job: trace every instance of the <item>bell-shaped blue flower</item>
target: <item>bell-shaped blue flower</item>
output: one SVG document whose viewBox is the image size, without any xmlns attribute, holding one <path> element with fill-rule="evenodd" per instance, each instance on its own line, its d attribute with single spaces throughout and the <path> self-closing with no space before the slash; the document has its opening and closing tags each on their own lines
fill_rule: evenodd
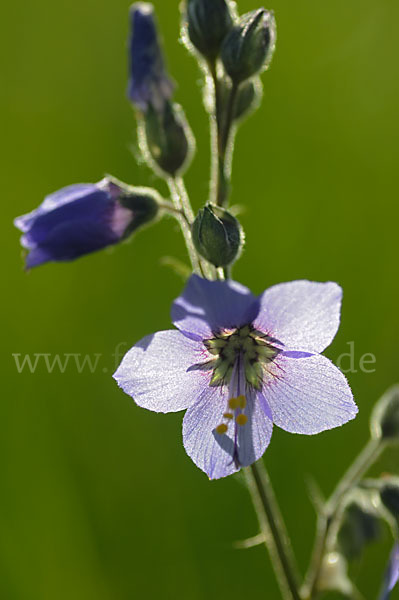
<svg viewBox="0 0 399 600">
<path fill-rule="evenodd" d="M 158 112 L 162 111 L 165 103 L 172 97 L 174 86 L 166 71 L 155 20 L 153 7 L 150 3 L 139 2 L 132 5 L 130 10 L 131 20 L 131 32 L 129 42 L 129 73 L 128 96 L 131 101 L 136 107 L 145 113 L 150 105 Z"/>
<path fill-rule="evenodd" d="M 79 184 L 66 187 L 46 197 L 42 204 L 31 213 L 15 218 L 14 225 L 23 232 L 21 243 L 29 252 L 26 258 L 26 267 L 31 268 L 52 261 L 69 261 L 89 253 L 117 243 L 126 237 L 139 226 L 155 217 L 158 206 L 154 191 L 143 188 L 131 188 L 118 183 L 109 177 L 95 184 Z"/>
</svg>

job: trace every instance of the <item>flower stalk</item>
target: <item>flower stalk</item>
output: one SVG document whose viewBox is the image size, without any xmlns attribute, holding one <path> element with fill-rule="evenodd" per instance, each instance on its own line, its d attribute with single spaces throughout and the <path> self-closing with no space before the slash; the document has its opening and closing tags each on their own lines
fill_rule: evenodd
<svg viewBox="0 0 399 600">
<path fill-rule="evenodd" d="M 280 510 L 278 506 L 268 473 L 262 460 L 258 460 L 245 470 L 247 484 L 263 536 L 263 540 L 269 553 L 270 557 L 283 598 L 290 600 L 300 600 L 299 583 L 296 565 L 291 545 Z"/>
<path fill-rule="evenodd" d="M 200 274 L 204 276 L 204 272 L 203 268 L 192 241 L 191 230 L 191 212 L 187 210 L 187 201 L 182 199 L 181 193 L 178 185 L 176 179 L 172 178 L 168 178 L 168 183 L 173 203 L 183 236 L 192 267 L 194 273 Z"/>
<path fill-rule="evenodd" d="M 238 85 L 233 83 L 229 95 L 225 112 L 223 110 L 220 83 L 217 72 L 216 61 L 208 61 L 208 67 L 213 84 L 214 102 L 214 111 L 211 115 L 212 148 L 214 155 L 212 158 L 213 163 L 211 179 L 214 203 L 220 206 L 227 206 L 230 186 L 231 166 L 231 162 L 233 151 L 233 146 L 228 144 L 231 140 L 234 123 L 234 110 L 238 89 Z"/>
<path fill-rule="evenodd" d="M 370 438 L 368 442 L 364 447 L 340 480 L 330 497 L 326 502 L 318 517 L 316 536 L 310 565 L 303 589 L 303 596 L 305 600 L 309 600 L 317 598 L 319 580 L 321 572 L 323 558 L 325 553 L 331 527 L 343 499 L 349 490 L 355 486 L 378 459 L 385 447 L 383 440 Z"/>
</svg>

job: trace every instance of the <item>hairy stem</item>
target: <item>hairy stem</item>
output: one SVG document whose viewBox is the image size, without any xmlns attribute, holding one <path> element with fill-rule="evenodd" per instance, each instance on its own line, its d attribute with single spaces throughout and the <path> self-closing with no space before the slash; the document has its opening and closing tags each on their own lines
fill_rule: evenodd
<svg viewBox="0 0 399 600">
<path fill-rule="evenodd" d="M 182 219 L 186 222 L 189 227 L 190 225 L 190 221 L 188 221 L 182 209 L 176 207 L 174 203 L 165 200 L 163 201 L 158 203 L 159 208 L 172 215 L 179 221 Z"/>
<path fill-rule="evenodd" d="M 303 590 L 303 594 L 305 598 L 313 599 L 317 597 L 319 579 L 321 572 L 322 563 L 331 526 L 334 521 L 335 516 L 345 495 L 353 486 L 357 484 L 368 470 L 376 461 L 384 448 L 384 444 L 379 440 L 370 439 L 366 445 L 343 476 L 330 497 L 325 504 L 318 518 L 317 531 L 310 565 Z"/>
<path fill-rule="evenodd" d="M 183 200 L 180 193 L 179 187 L 175 179 L 171 178 L 168 181 L 169 188 L 171 193 L 173 204 L 176 210 L 176 215 L 182 215 L 178 218 L 184 238 L 194 274 L 195 273 L 204 275 L 203 268 L 192 241 L 191 226 L 192 218 L 190 218 L 191 213 L 187 214 L 187 199 Z"/>
<path fill-rule="evenodd" d="M 288 535 L 274 493 L 267 471 L 262 460 L 260 460 L 245 469 L 248 487 L 257 516 L 265 544 L 268 550 L 276 576 L 283 598 L 291 600 L 300 600 L 299 588 L 296 565 Z"/>
<path fill-rule="evenodd" d="M 370 439 L 341 479 L 326 505 L 327 514 L 333 514 L 335 511 L 342 498 L 353 485 L 357 484 L 370 467 L 373 464 L 377 461 L 384 447 L 380 440 Z"/>
<path fill-rule="evenodd" d="M 175 180 L 176 187 L 178 191 L 181 201 L 182 209 L 185 215 L 187 220 L 192 223 L 194 219 L 194 213 L 192 209 L 190 201 L 185 185 L 184 181 L 182 177 L 176 177 Z"/>
<path fill-rule="evenodd" d="M 216 61 L 208 63 L 209 72 L 213 82 L 214 94 L 214 111 L 211 117 L 212 149 L 214 154 L 212 166 L 212 194 L 214 203 L 220 206 L 227 206 L 229 193 L 232 150 L 231 138 L 234 124 L 234 110 L 238 87 L 234 83 L 229 94 L 226 109 L 223 105 L 221 94 L 221 87 L 217 72 Z"/>
</svg>

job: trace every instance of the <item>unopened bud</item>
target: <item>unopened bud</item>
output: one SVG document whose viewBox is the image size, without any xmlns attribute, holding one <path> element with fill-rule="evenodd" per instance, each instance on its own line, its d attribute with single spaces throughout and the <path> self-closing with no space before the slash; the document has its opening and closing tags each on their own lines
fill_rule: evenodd
<svg viewBox="0 0 399 600">
<path fill-rule="evenodd" d="M 188 37 L 191 43 L 197 51 L 209 60 L 213 60 L 219 55 L 222 42 L 233 26 L 233 21 L 228 2 L 225 0 L 187 0 L 185 20 L 186 20 L 185 26 L 187 30 Z"/>
<path fill-rule="evenodd" d="M 389 388 L 376 404 L 371 417 L 371 423 L 370 423 L 372 438 L 378 439 L 393 443 L 399 443 L 399 383 Z"/>
<path fill-rule="evenodd" d="M 380 488 L 380 494 L 381 500 L 386 509 L 397 519 L 399 519 L 399 477 L 390 477 L 383 481 Z"/>
<path fill-rule="evenodd" d="M 193 242 L 197 250 L 204 258 L 217 267 L 221 267 L 226 266 L 234 261 L 239 255 L 243 242 L 243 234 L 242 229 L 237 219 L 226 210 L 214 205 L 209 204 L 200 210 L 193 224 L 192 231 Z"/>
<path fill-rule="evenodd" d="M 350 560 L 360 556 L 366 544 L 376 539 L 380 536 L 380 522 L 376 508 L 370 503 L 366 502 L 362 497 L 359 501 L 354 500 L 349 502 L 346 506 L 342 516 L 337 536 L 337 541 L 339 549 L 346 558 Z"/>
<path fill-rule="evenodd" d="M 158 111 L 150 107 L 143 117 L 142 127 L 140 129 L 141 144 L 144 148 L 144 153 L 153 168 L 173 177 L 187 168 L 193 152 L 194 146 L 194 139 L 192 133 L 182 109 L 179 105 L 166 102 L 162 111 Z"/>
<path fill-rule="evenodd" d="M 237 25 L 232 29 L 223 42 L 221 53 L 221 58 L 226 71 L 232 80 L 236 85 L 252 77 L 267 67 L 271 60 L 275 45 L 276 32 L 275 21 L 273 12 L 260 8 L 244 15 L 240 19 Z"/>
<path fill-rule="evenodd" d="M 334 590 L 340 592 L 346 596 L 352 596 L 353 590 L 353 585 L 348 576 L 348 566 L 344 556 L 337 552 L 328 552 L 323 558 L 321 566 L 318 587 L 320 591 Z"/>
<path fill-rule="evenodd" d="M 259 78 L 245 82 L 239 87 L 235 103 L 234 114 L 234 120 L 240 120 L 248 116 L 258 108 L 260 104 L 263 92 L 262 88 L 262 84 Z"/>
</svg>

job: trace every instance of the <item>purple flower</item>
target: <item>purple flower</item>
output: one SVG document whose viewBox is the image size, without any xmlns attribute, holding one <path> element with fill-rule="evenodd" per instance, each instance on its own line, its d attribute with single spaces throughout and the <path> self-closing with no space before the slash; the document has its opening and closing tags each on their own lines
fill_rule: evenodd
<svg viewBox="0 0 399 600">
<path fill-rule="evenodd" d="M 383 590 L 379 600 L 387 600 L 390 596 L 390 592 L 393 590 L 399 579 L 399 545 L 397 542 L 392 551 L 384 580 Z"/>
<path fill-rule="evenodd" d="M 15 218 L 14 225 L 23 232 L 20 244 L 30 252 L 26 258 L 26 267 L 31 268 L 50 261 L 69 261 L 86 254 L 117 243 L 139 226 L 154 216 L 157 210 L 156 202 L 149 192 L 141 188 L 120 187 L 113 179 L 107 178 L 95 184 L 79 184 L 66 187 L 46 197 L 42 204 L 31 213 Z M 135 194 L 133 190 L 139 190 L 140 194 Z"/>
<path fill-rule="evenodd" d="M 350 388 L 343 374 L 326 358 L 320 354 L 332 341 L 339 326 L 342 291 L 338 284 L 297 281 L 273 286 L 256 299 L 247 288 L 233 281 L 208 281 L 192 275 L 182 295 L 172 305 L 172 319 L 178 330 L 164 331 L 145 337 L 127 353 L 114 376 L 120 386 L 139 406 L 158 412 L 169 412 L 187 409 L 183 423 L 183 440 L 186 451 L 196 465 L 212 479 L 227 476 L 259 459 L 269 444 L 274 424 L 291 433 L 314 434 L 341 425 L 354 418 L 357 412 Z"/>
<path fill-rule="evenodd" d="M 171 98 L 174 87 L 173 83 L 166 73 L 162 52 L 160 47 L 154 15 L 154 9 L 150 3 L 139 2 L 132 5 L 130 12 L 131 16 L 131 36 L 129 42 L 130 77 L 128 87 L 128 98 L 141 110 L 146 112 L 150 104 L 158 113 L 163 110 L 165 102 Z"/>
</svg>

